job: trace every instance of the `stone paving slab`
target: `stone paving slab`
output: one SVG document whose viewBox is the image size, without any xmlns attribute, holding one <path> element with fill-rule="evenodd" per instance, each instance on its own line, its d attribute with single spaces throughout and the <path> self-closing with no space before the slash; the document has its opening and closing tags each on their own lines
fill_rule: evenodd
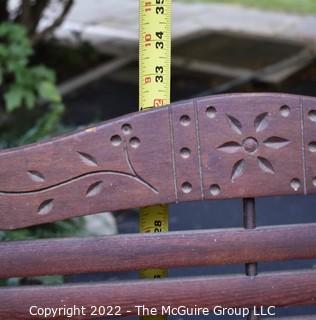
<svg viewBox="0 0 316 320">
<path fill-rule="evenodd" d="M 201 31 L 226 31 L 244 33 L 248 34 L 302 42 L 310 44 L 316 44 L 316 15 L 299 15 L 284 13 L 257 10 L 234 5 L 220 4 L 196 3 L 184 3 L 175 1 L 173 5 L 173 38 L 175 41 Z M 90 41 L 95 44 L 118 40 L 132 44 L 136 44 L 138 40 L 138 1 L 132 0 L 76 0 L 74 7 L 70 13 L 62 27 L 57 31 L 57 36 L 70 38 L 73 34 L 79 35 L 82 39 Z"/>
</svg>

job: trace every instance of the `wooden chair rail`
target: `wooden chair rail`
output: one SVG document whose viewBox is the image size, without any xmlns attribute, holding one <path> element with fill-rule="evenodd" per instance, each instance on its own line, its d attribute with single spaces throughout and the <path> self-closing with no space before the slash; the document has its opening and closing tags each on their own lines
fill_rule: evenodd
<svg viewBox="0 0 316 320">
<path fill-rule="evenodd" d="M 280 317 L 266 318 L 263 319 L 266 320 L 315 320 L 315 315 L 305 315 L 299 316 L 295 315 L 297 316 Z"/>
<path fill-rule="evenodd" d="M 269 227 L 255 229 L 255 207 L 253 198 L 261 196 L 316 194 L 316 98 L 279 94 L 233 94 L 208 97 L 179 102 L 163 108 L 129 115 L 68 135 L 44 142 L 0 152 L 0 230 L 13 229 L 95 213 L 163 203 L 244 197 L 244 229 L 229 229 L 112 236 L 93 238 L 0 242 L 0 278 L 24 276 L 136 270 L 150 268 L 163 268 L 232 263 L 246 263 L 246 276 L 237 275 L 172 279 L 50 286 L 0 288 L 0 320 L 26 319 L 30 305 L 57 307 L 64 305 L 119 305 L 123 315 L 136 314 L 135 304 L 153 307 L 186 305 L 212 308 L 217 305 L 229 307 L 316 305 L 316 271 L 275 272 L 257 275 L 256 262 L 316 258 L 316 224 Z M 85 316 L 72 319 L 94 319 Z M 62 315 L 54 319 L 64 319 Z"/>
<path fill-rule="evenodd" d="M 164 305 L 174 307 L 182 305 L 190 307 L 198 306 L 212 308 L 217 305 L 233 307 L 249 307 L 257 305 L 267 306 L 272 305 L 279 306 L 316 305 L 316 271 L 301 271 L 299 272 L 282 272 L 266 274 L 261 274 L 255 277 L 240 276 L 240 275 L 216 277 L 205 277 L 165 280 L 146 280 L 101 284 L 69 285 L 46 287 L 40 286 L 0 289 L 0 319 L 5 320 L 25 319 L 29 307 L 33 305 L 41 306 L 60 307 L 61 303 L 69 306 L 78 305 L 88 307 L 92 305 L 116 305 L 121 306 L 121 311 L 123 315 L 136 313 L 135 302 L 139 305 L 145 305 L 149 307 L 160 307 Z M 73 317 L 73 319 L 93 319 L 93 317 Z M 57 317 L 54 319 L 63 319 L 63 317 Z"/>
<path fill-rule="evenodd" d="M 141 113 L 135 113 L 65 136 L 45 142 L 0 152 L 0 229 L 12 229 L 64 219 L 75 216 L 91 214 L 108 210 L 112 211 L 155 204 L 196 200 L 300 194 L 314 194 L 316 190 L 316 98 L 279 94 L 234 94 L 208 97 L 174 103 L 167 107 Z"/>
<path fill-rule="evenodd" d="M 316 224 L 307 224 L 305 225 L 295 225 L 259 228 L 246 230 L 242 229 L 226 229 L 186 232 L 172 232 L 164 234 L 142 234 L 111 236 L 92 238 L 6 242 L 0 243 L 0 259 L 1 263 L 0 278 L 27 276 L 61 274 L 71 274 L 91 272 L 109 272 L 136 270 L 151 268 L 165 268 L 216 264 L 260 262 L 269 261 L 280 261 L 294 259 L 309 259 L 316 258 Z"/>
</svg>

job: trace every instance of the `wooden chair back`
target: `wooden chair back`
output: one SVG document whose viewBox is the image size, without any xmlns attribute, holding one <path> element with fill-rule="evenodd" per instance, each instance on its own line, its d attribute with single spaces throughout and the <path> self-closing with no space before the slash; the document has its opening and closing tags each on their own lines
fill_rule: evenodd
<svg viewBox="0 0 316 320">
<path fill-rule="evenodd" d="M 218 305 L 228 307 L 316 305 L 316 270 L 279 272 L 256 275 L 256 262 L 316 258 L 316 224 L 309 224 L 255 228 L 255 197 L 283 195 L 303 195 L 316 194 L 316 98 L 279 94 L 234 94 L 200 98 L 174 103 L 166 107 L 128 115 L 67 135 L 43 142 L 0 152 L 0 230 L 11 230 L 94 213 L 165 203 L 236 198 L 244 198 L 245 228 L 110 236 L 105 237 L 4 242 L 0 243 L 0 278 L 42 275 L 64 275 L 91 272 L 125 271 L 152 268 L 184 267 L 201 265 L 247 263 L 247 275 L 191 277 L 176 279 L 146 280 L 52 286 L 5 287 L 0 289 L 0 319 L 28 319 L 30 306 L 46 306 L 58 308 L 65 306 L 119 306 L 116 311 L 123 315 L 136 314 L 136 305 L 159 308 L 166 306 L 176 307 L 181 305 L 213 308 Z M 94 315 L 78 316 L 71 319 L 94 319 Z M 53 319 L 64 319 L 64 315 L 58 315 Z"/>
</svg>

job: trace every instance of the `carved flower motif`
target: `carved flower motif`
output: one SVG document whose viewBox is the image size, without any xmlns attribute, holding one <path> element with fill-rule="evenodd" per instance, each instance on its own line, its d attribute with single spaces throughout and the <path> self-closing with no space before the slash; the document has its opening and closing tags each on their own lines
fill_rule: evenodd
<svg viewBox="0 0 316 320">
<path fill-rule="evenodd" d="M 252 156 L 256 159 L 258 166 L 263 172 L 273 174 L 275 173 L 275 171 L 271 162 L 271 161 L 263 157 L 256 155 L 260 145 L 263 145 L 269 148 L 276 150 L 282 148 L 290 143 L 290 141 L 284 138 L 276 136 L 272 136 L 259 143 L 255 137 L 250 136 L 245 138 L 238 141 L 229 141 L 217 147 L 217 149 L 223 152 L 228 153 L 232 153 L 243 152 L 248 154 Z M 261 113 L 255 118 L 254 123 L 254 133 L 257 133 L 263 131 L 268 127 L 269 123 L 268 119 L 269 113 Z M 233 164 L 231 175 L 231 180 L 233 181 L 244 174 L 246 167 L 246 162 L 243 157 Z M 240 136 L 244 135 L 243 134 L 243 128 L 241 122 L 236 118 L 230 115 L 226 114 L 227 119 L 229 123 L 231 129 Z"/>
</svg>

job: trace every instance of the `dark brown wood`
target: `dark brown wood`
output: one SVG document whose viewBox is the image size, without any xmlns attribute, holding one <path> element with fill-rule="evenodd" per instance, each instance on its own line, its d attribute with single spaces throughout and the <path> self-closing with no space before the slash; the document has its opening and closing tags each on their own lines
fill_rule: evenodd
<svg viewBox="0 0 316 320">
<path fill-rule="evenodd" d="M 255 229 L 256 227 L 256 216 L 255 199 L 253 198 L 244 198 L 243 201 L 243 225 L 245 229 Z M 249 276 L 253 277 L 257 275 L 257 262 L 253 262 L 251 263 L 246 263 L 245 268 L 245 272 L 247 276 Z M 257 314 L 256 310 L 249 310 L 249 314 L 247 315 L 247 319 L 250 320 L 257 320 L 259 319 L 259 315 Z"/>
<path fill-rule="evenodd" d="M 169 143 L 169 132 L 164 125 L 169 123 L 168 108 L 164 109 L 135 114 L 108 122 L 96 127 L 92 127 L 67 136 L 41 143 L 6 151 L 0 153 L 0 229 L 11 229 L 64 219 L 69 217 L 125 208 L 136 207 L 142 204 L 174 201 L 174 191 L 171 147 Z M 168 179 L 161 179 L 161 171 L 168 175 Z M 163 143 L 156 143 L 156 134 Z"/>
<path fill-rule="evenodd" d="M 264 195 L 291 194 L 303 194 L 304 181 L 302 155 L 300 98 L 296 96 L 274 95 L 245 95 L 229 96 L 225 95 L 214 97 L 211 101 L 206 98 L 198 101 L 199 119 L 199 127 L 205 130 L 201 138 L 201 148 L 204 186 L 204 190 L 210 189 L 210 181 L 220 187 L 220 193 L 214 197 L 213 193 L 207 193 L 206 199 L 213 199 L 223 196 L 230 197 L 255 197 Z M 215 117 L 211 118 L 204 116 L 211 104 L 215 113 Z"/>
<path fill-rule="evenodd" d="M 314 194 L 316 189 L 316 110 L 315 99 L 308 97 L 303 97 L 301 101 L 303 113 L 303 124 L 304 132 L 303 141 L 304 157 L 306 165 L 305 164 L 306 187 L 306 192 Z"/>
<path fill-rule="evenodd" d="M 131 114 L 73 134 L 45 142 L 20 148 L 2 151 L 0 155 L 0 229 L 14 229 L 107 210 L 113 211 L 126 208 L 181 201 L 315 193 L 316 189 L 316 137 L 316 99 L 312 98 L 280 94 L 235 94 L 200 98 L 176 103 L 166 107 L 142 113 Z"/>
<path fill-rule="evenodd" d="M 69 274 L 90 272 L 139 270 L 149 268 L 163 268 L 232 263 L 252 263 L 258 261 L 280 261 L 292 259 L 309 259 L 316 258 L 316 224 L 307 224 L 260 228 L 251 230 L 237 229 L 226 229 L 188 232 L 173 232 L 162 234 L 140 234 L 122 235 L 91 238 L 5 242 L 0 243 L 0 259 L 1 263 L 0 278 L 20 276 L 49 275 L 54 274 Z"/>
<path fill-rule="evenodd" d="M 243 201 L 243 224 L 245 229 L 255 229 L 256 227 L 256 218 L 255 199 L 253 198 L 244 198 Z M 246 263 L 245 269 L 246 275 L 251 276 L 256 276 L 257 274 L 257 264 L 255 260 L 254 260 L 250 263 Z M 252 246 L 252 244 L 250 243 L 246 245 L 248 246 Z M 274 243 L 273 241 L 273 245 L 276 245 L 275 241 Z"/>
<path fill-rule="evenodd" d="M 316 318 L 316 316 L 314 315 L 295 315 L 297 316 L 280 317 L 264 318 L 266 320 L 315 320 Z"/>
<path fill-rule="evenodd" d="M 247 276 L 228 276 L 90 284 L 6 288 L 0 289 L 0 320 L 29 318 L 28 308 L 33 305 L 53 308 L 67 306 L 121 306 L 122 314 L 136 314 L 135 304 L 159 308 L 163 305 L 212 308 L 217 305 L 225 307 L 280 306 L 316 304 L 316 271 L 287 272 L 256 275 L 255 262 L 316 258 L 316 224 L 255 228 L 254 197 L 261 196 L 315 194 L 316 187 L 316 98 L 274 94 L 235 94 L 200 98 L 176 103 L 164 108 L 129 115 L 68 135 L 44 142 L 0 152 L 0 229 L 14 229 L 104 211 L 164 203 L 210 199 L 245 197 L 245 229 L 239 229 L 112 236 L 92 238 L 5 242 L 0 244 L 0 278 L 25 276 L 132 270 L 233 263 L 247 263 Z M 96 317 L 85 315 L 71 319 L 91 319 Z M 64 319 L 63 313 L 53 319 Z"/>
<path fill-rule="evenodd" d="M 26 319 L 30 306 L 48 306 L 52 308 L 77 305 L 89 307 L 93 305 L 100 306 L 120 306 L 122 314 L 136 314 L 135 305 L 144 305 L 148 307 L 157 307 L 166 306 L 177 307 L 183 305 L 190 308 L 195 306 L 212 308 L 219 305 L 225 307 L 251 307 L 257 305 L 263 306 L 316 305 L 316 271 L 301 271 L 299 272 L 292 272 L 261 274 L 254 278 L 238 275 L 233 276 L 188 278 L 164 280 L 144 280 L 125 282 L 116 282 L 104 284 L 85 284 L 44 287 L 40 286 L 0 289 L 0 319 L 5 320 Z M 84 316 L 75 317 L 71 319 L 91 319 L 94 317 Z M 53 319 L 65 319 L 60 316 Z"/>
</svg>

